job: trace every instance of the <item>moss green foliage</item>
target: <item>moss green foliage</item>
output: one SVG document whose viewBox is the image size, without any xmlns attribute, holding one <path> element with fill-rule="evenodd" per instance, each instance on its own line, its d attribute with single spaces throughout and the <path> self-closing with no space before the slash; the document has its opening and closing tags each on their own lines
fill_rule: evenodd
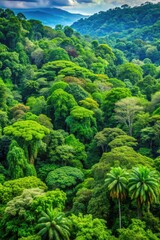
<svg viewBox="0 0 160 240">
<path fill-rule="evenodd" d="M 112 167 L 115 161 L 117 161 L 119 162 L 121 166 L 125 167 L 125 166 L 129 168 L 133 166 L 134 165 L 139 164 L 151 166 L 153 165 L 153 160 L 136 152 L 133 148 L 127 146 L 123 146 L 121 147 L 117 147 L 111 150 L 111 152 L 105 153 L 102 155 L 101 162 L 105 162 L 107 164 L 111 164 Z"/>
<path fill-rule="evenodd" d="M 9 150 L 7 156 L 8 163 L 9 167 L 8 170 L 9 174 L 12 179 L 22 178 L 26 176 L 32 175 L 36 175 L 36 170 L 35 172 L 34 166 L 28 163 L 24 153 L 23 149 L 18 146 L 17 142 L 13 140 L 9 148 Z"/>
<path fill-rule="evenodd" d="M 53 92 L 50 97 L 49 97 L 47 102 L 50 107 L 51 116 L 54 120 L 54 126 L 57 128 L 62 127 L 60 128 L 64 128 L 65 126 L 65 121 L 68 116 L 69 116 L 70 112 L 70 111 L 73 107 L 77 105 L 77 104 L 74 98 L 71 94 L 69 94 L 62 89 L 59 88 L 54 91 Z"/>
<path fill-rule="evenodd" d="M 125 88 L 114 88 L 112 89 L 106 93 L 105 99 L 103 105 L 103 109 L 106 121 L 107 123 L 107 119 L 112 117 L 110 116 L 113 116 L 113 112 L 115 107 L 115 103 L 121 99 L 128 97 L 131 97 L 131 93 L 129 89 Z M 112 120 L 113 122 L 113 119 Z"/>
<path fill-rule="evenodd" d="M 74 27 L 84 32 L 93 33 L 103 37 L 82 36 L 72 28 L 58 25 L 53 28 L 44 25 L 36 19 L 28 20 L 20 12 L 16 15 L 11 9 L 0 9 L 0 240 L 46 240 L 50 239 L 59 240 L 65 239 L 86 240 L 157 240 L 160 236 L 159 204 L 160 186 L 160 82 L 160 75 L 159 4 L 146 3 L 138 7 L 130 7 L 126 5 L 100 13 L 75 23 Z"/>
<path fill-rule="evenodd" d="M 95 218 L 94 220 L 92 217 L 92 215 L 84 215 L 84 216 L 80 214 L 79 216 L 75 216 L 73 215 L 70 217 L 73 223 L 73 229 L 72 234 L 76 240 L 87 240 L 96 238 L 97 240 L 104 239 L 102 240 L 109 239 L 110 239 L 110 231 L 108 231 L 105 225 L 105 221 L 100 219 Z"/>
<path fill-rule="evenodd" d="M 41 213 L 42 211 L 46 211 L 51 205 L 53 207 L 51 208 L 56 208 L 60 210 L 58 211 L 63 211 L 65 204 L 66 198 L 67 200 L 65 192 L 59 189 L 55 189 L 57 190 L 48 191 L 44 194 L 37 196 L 34 200 L 33 198 L 32 207 L 32 208 L 37 210 L 35 211 Z"/>
<path fill-rule="evenodd" d="M 37 235 L 32 235 L 31 237 L 31 235 L 28 237 L 23 237 L 18 239 L 21 240 L 41 240 L 41 237 Z"/>
<path fill-rule="evenodd" d="M 70 132 L 74 134 L 84 142 L 91 139 L 94 135 L 96 132 L 96 120 L 93 115 L 94 115 L 94 112 L 85 108 L 77 106 L 78 107 L 74 107 L 71 112 L 69 117 L 67 117 L 66 122 L 68 127 L 70 128 Z"/>
<path fill-rule="evenodd" d="M 62 167 L 50 172 L 47 177 L 46 182 L 49 187 L 50 188 L 52 189 L 59 188 L 63 189 L 72 187 L 76 185 L 78 183 L 84 180 L 84 174 L 78 169 L 77 168 L 69 167 L 65 166 L 67 167 Z"/>
<path fill-rule="evenodd" d="M 122 240 L 128 240 L 126 239 L 130 240 L 139 239 L 149 240 L 151 239 L 158 240 L 158 238 L 153 234 L 151 230 L 147 230 L 146 232 L 146 227 L 145 223 L 141 221 L 136 219 L 132 219 L 132 222 L 127 229 L 123 229 L 119 230 L 120 234 L 119 239 Z"/>
<path fill-rule="evenodd" d="M 29 177 L 21 178 L 13 180 L 5 181 L 3 185 L 0 185 L 0 201 L 3 203 L 5 203 L 9 201 L 14 197 L 21 194 L 25 188 L 26 189 L 27 189 L 39 187 L 41 189 L 42 189 L 46 190 L 47 188 L 45 184 L 39 179 L 33 176 L 31 176 Z"/>
<path fill-rule="evenodd" d="M 28 159 L 31 164 L 34 164 L 34 160 L 36 157 L 39 149 L 41 145 L 41 141 L 44 137 L 44 136 L 50 132 L 48 128 L 45 127 L 34 121 L 30 120 L 25 120 L 27 121 L 20 121 L 16 122 L 11 126 L 9 126 L 4 129 L 4 133 L 7 135 L 9 135 L 13 136 L 26 151 L 27 152 L 25 152 Z"/>
<path fill-rule="evenodd" d="M 25 189 L 21 195 L 14 198 L 10 201 L 8 202 L 5 210 L 6 214 L 6 215 L 3 216 L 2 221 L 1 235 L 3 240 L 4 239 L 9 238 L 12 233 L 13 235 L 13 239 L 17 239 L 19 237 L 26 236 L 26 237 L 36 233 L 36 227 L 39 215 L 44 211 L 46 211 L 48 208 L 53 207 L 60 211 L 64 208 L 64 204 L 66 199 L 65 193 L 59 190 L 52 191 L 45 193 L 43 189 L 35 188 L 31 188 L 33 189 Z"/>
</svg>

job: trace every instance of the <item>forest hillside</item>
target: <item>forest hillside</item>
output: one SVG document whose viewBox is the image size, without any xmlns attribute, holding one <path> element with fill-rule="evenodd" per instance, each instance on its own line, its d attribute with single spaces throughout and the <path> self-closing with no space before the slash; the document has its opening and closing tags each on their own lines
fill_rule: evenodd
<svg viewBox="0 0 160 240">
<path fill-rule="evenodd" d="M 129 5 L 125 4 L 120 7 L 118 7 L 97 13 L 96 13 L 88 18 L 79 20 L 72 25 L 73 28 L 82 34 L 88 34 L 92 36 L 106 36 L 104 35 L 110 36 L 114 35 L 115 37 L 120 38 L 126 37 L 129 39 L 133 39 L 138 36 L 145 40 L 149 40 L 155 37 L 159 37 L 160 31 L 159 32 L 160 26 L 160 3 L 155 4 L 148 2 L 144 3 L 139 6 L 131 7 Z"/>
</svg>

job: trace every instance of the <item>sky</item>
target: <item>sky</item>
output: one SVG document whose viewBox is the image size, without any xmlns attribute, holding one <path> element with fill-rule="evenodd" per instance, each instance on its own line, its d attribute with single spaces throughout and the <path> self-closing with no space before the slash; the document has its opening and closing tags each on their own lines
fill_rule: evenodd
<svg viewBox="0 0 160 240">
<path fill-rule="evenodd" d="M 109 9 L 109 8 L 113 8 L 125 4 L 131 5 L 129 6 L 139 5 L 146 2 L 147 0 L 22 0 L 24 1 L 16 0 L 0 0 L 0 7 L 13 8 L 33 8 L 40 7 L 44 8 L 49 7 L 55 7 L 63 9 L 73 13 L 80 13 L 89 15 L 100 11 L 105 11 Z M 160 2 L 160 0 L 149 0 L 151 2 L 155 3 Z"/>
</svg>

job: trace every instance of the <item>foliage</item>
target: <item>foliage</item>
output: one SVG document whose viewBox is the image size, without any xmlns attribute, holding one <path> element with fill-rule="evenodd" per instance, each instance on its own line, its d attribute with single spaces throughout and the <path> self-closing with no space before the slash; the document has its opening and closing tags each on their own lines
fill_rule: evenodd
<svg viewBox="0 0 160 240">
<path fill-rule="evenodd" d="M 41 214 L 42 216 L 38 221 L 36 228 L 41 230 L 37 233 L 39 234 L 37 235 L 44 236 L 44 239 L 47 239 L 52 240 L 57 239 L 68 240 L 70 235 L 70 223 L 69 219 L 65 218 L 64 214 L 62 212 L 58 212 L 57 209 L 54 209 L 50 208 L 52 209 L 47 209 L 46 212 L 42 212 Z"/>
<path fill-rule="evenodd" d="M 159 191 L 158 178 L 155 171 L 151 170 L 148 168 L 143 166 L 143 167 L 136 168 L 131 171 L 131 175 L 129 179 L 129 190 L 131 198 L 131 199 L 135 199 L 137 202 L 138 207 L 141 211 L 141 208 L 145 205 L 149 209 L 151 204 L 158 201 Z M 140 214 L 139 212 L 139 216 L 140 218 Z"/>
<path fill-rule="evenodd" d="M 119 167 L 115 168 L 112 168 L 110 172 L 107 175 L 107 179 L 106 177 L 105 182 L 107 186 L 110 193 L 110 195 L 112 198 L 116 198 L 118 200 L 119 210 L 119 227 L 120 229 L 122 225 L 121 214 L 121 199 L 122 201 L 125 197 L 126 199 L 127 187 L 127 175 L 128 175 L 124 168 L 123 170 Z"/>
<path fill-rule="evenodd" d="M 45 192 L 45 194 L 40 195 L 33 199 L 32 205 L 32 209 L 39 213 L 43 212 L 41 211 L 45 211 L 51 206 L 53 207 L 51 208 L 56 208 L 60 210 L 58 211 L 63 211 L 65 204 L 66 198 L 67 200 L 65 192 L 59 189 L 55 189 L 55 190 Z"/>
<path fill-rule="evenodd" d="M 27 161 L 26 157 L 25 157 L 23 149 L 19 147 L 16 141 L 12 141 L 11 146 L 10 144 L 9 150 L 7 156 L 8 163 L 9 167 L 8 170 L 9 174 L 12 179 L 22 178 L 26 176 L 32 175 L 33 171 L 31 173 L 30 169 L 31 167 Z M 36 175 L 36 172 L 35 173 Z"/>
<path fill-rule="evenodd" d="M 132 222 L 127 229 L 120 229 L 119 232 L 120 234 L 119 239 L 122 240 L 152 240 L 150 239 L 158 240 L 158 238 L 149 230 L 146 231 L 145 227 L 146 229 L 145 223 L 141 221 L 136 219 L 132 219 Z"/>
<path fill-rule="evenodd" d="M 118 100 L 128 97 L 132 96 L 131 95 L 131 93 L 129 89 L 125 88 L 114 88 L 112 89 L 106 93 L 105 99 L 103 105 L 103 109 L 105 116 L 106 123 L 108 121 L 108 117 L 109 118 L 112 116 L 114 108 L 115 108 L 115 104 Z"/>
<path fill-rule="evenodd" d="M 26 177 L 13 180 L 6 181 L 3 185 L 1 183 L 0 188 L 0 201 L 3 203 L 5 203 L 9 201 L 14 197 L 20 195 L 23 191 L 25 189 L 35 188 L 38 187 L 45 190 L 47 189 L 46 185 L 39 179 L 33 176 L 28 176 L 30 177 Z"/>
<path fill-rule="evenodd" d="M 102 239 L 158 239 L 160 230 L 159 211 L 160 131 L 160 77 L 159 4 L 145 3 L 140 6 L 130 7 L 126 4 L 81 20 L 73 26 L 79 26 L 81 31 L 103 36 L 93 39 L 86 35 L 82 36 L 70 27 L 65 27 L 58 25 L 53 28 L 44 25 L 39 21 L 34 19 L 28 21 L 22 13 L 15 14 L 11 9 L 0 9 L 0 236 L 1 240 L 34 239 L 69 239 Z M 133 219 L 137 217 L 136 207 L 143 222 Z M 118 230 L 118 219 L 125 228 Z M 50 216 L 44 221 L 46 215 L 42 217 L 41 212 Z M 64 225 L 67 231 L 61 231 Z M 59 227 L 54 231 L 53 225 Z M 50 190 L 47 192 L 46 182 Z M 41 231 L 42 237 L 37 234 Z"/>
<path fill-rule="evenodd" d="M 48 99 L 48 105 L 50 105 L 51 117 L 55 120 L 54 121 L 54 125 L 57 129 L 59 127 L 63 128 L 65 127 L 64 122 L 65 124 L 65 119 L 69 116 L 70 112 L 70 111 L 73 107 L 77 105 L 77 104 L 74 98 L 71 94 L 69 94 L 62 89 L 56 89 Z M 52 112 L 53 114 L 53 118 L 52 116 Z"/>
<path fill-rule="evenodd" d="M 25 150 L 26 151 L 25 153 L 31 164 L 34 164 L 34 160 L 37 156 L 38 150 L 39 149 L 41 145 L 41 141 L 44 137 L 44 136 L 50 132 L 48 128 L 45 127 L 34 121 L 30 120 L 25 120 L 27 121 L 20 121 L 16 122 L 11 126 L 6 127 L 4 128 L 4 132 L 6 135 L 10 135 L 14 137 L 18 142 Z"/>
<path fill-rule="evenodd" d="M 92 216 L 93 215 L 85 215 L 79 214 L 79 216 L 72 215 L 70 218 L 72 220 L 73 224 L 73 229 L 72 234 L 76 240 L 84 240 L 95 239 L 100 240 L 100 239 L 104 240 L 106 239 L 110 239 L 110 233 L 107 229 L 105 225 L 105 221 L 97 218 L 93 219 Z"/>
<path fill-rule="evenodd" d="M 67 166 L 66 167 L 62 167 L 50 172 L 47 177 L 46 182 L 50 189 L 60 188 L 62 189 L 74 187 L 78 183 L 82 181 L 83 181 L 84 177 L 83 173 L 79 169 Z"/>
<path fill-rule="evenodd" d="M 106 153 L 103 153 L 99 163 L 95 164 L 93 167 L 93 172 L 96 180 L 101 179 L 103 180 L 105 177 L 106 172 L 110 169 L 110 167 L 120 166 L 121 168 L 125 168 L 123 167 L 130 169 L 134 166 L 138 165 L 139 164 L 144 165 L 148 167 L 151 167 L 153 164 L 153 160 L 136 152 L 133 148 L 125 146 L 121 146 L 123 147 L 119 147 L 113 148 L 110 152 Z"/>
<path fill-rule="evenodd" d="M 142 112 L 143 108 L 140 104 L 140 99 L 131 97 L 132 98 L 126 98 L 122 99 L 115 104 L 116 105 L 115 110 L 116 114 L 115 117 L 118 121 L 126 126 L 129 132 L 129 135 L 132 136 L 133 129 L 133 125 L 137 114 L 141 112 Z"/>
<path fill-rule="evenodd" d="M 25 189 L 21 195 L 14 198 L 10 201 L 8 202 L 5 210 L 5 214 L 2 219 L 2 235 L 5 239 L 13 233 L 13 239 L 17 239 L 17 237 L 28 236 L 28 237 L 32 234 L 36 233 L 36 225 L 38 220 L 39 214 L 43 213 L 42 212 L 42 211 L 46 211 L 47 208 L 52 206 L 60 210 L 64 208 L 65 195 L 66 194 L 59 190 L 57 190 L 45 193 L 44 190 L 37 188 L 35 188 L 31 189 Z"/>
<path fill-rule="evenodd" d="M 69 128 L 71 133 L 75 134 L 76 137 L 81 139 L 84 142 L 91 139 L 95 133 L 96 131 L 96 121 L 93 115 L 94 115 L 94 112 L 85 108 L 77 106 L 78 107 L 75 107 L 71 110 L 70 115 L 71 116 L 67 117 L 66 122 Z"/>
</svg>

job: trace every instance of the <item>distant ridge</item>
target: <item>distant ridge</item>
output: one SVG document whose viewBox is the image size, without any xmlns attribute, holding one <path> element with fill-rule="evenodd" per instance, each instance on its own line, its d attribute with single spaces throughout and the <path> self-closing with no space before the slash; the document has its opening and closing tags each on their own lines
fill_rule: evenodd
<svg viewBox="0 0 160 240">
<path fill-rule="evenodd" d="M 24 14 L 25 15 L 27 19 L 34 19 L 39 20 L 45 25 L 47 25 L 53 27 L 58 24 L 65 25 L 70 25 L 81 18 L 83 18 L 88 17 L 80 14 L 74 14 L 61 9 L 55 8 L 34 8 L 30 9 L 12 9 L 15 13 L 16 14 L 20 12 Z"/>
<path fill-rule="evenodd" d="M 141 29 L 143 33 L 143 27 L 145 31 L 147 27 L 151 27 L 155 25 L 157 29 L 157 24 L 160 19 L 160 3 L 154 4 L 149 2 L 145 2 L 147 3 L 140 5 L 142 6 L 131 7 L 126 4 L 120 7 L 116 7 L 115 9 L 110 9 L 106 12 L 102 11 L 91 16 L 86 19 L 81 19 L 76 22 L 72 25 L 73 28 L 82 34 L 87 34 L 93 36 L 107 36 L 115 34 L 118 37 L 123 37 L 137 30 Z M 156 30 L 155 34 L 158 31 Z M 134 35 L 133 33 L 133 37 L 134 39 Z"/>
</svg>

